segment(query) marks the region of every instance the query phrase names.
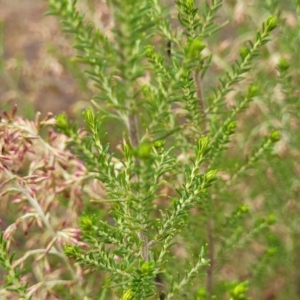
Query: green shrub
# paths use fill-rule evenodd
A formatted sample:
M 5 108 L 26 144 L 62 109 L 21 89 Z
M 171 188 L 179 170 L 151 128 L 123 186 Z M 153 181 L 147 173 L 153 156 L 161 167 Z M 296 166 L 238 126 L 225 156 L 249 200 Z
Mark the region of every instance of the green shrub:
M 240 1 L 240 15 L 231 23 L 221 21 L 232 6 L 217 0 L 197 6 L 193 0 L 178 0 L 168 7 L 156 0 L 108 0 L 110 24 L 99 28 L 77 10 L 75 0 L 49 0 L 49 15 L 56 15 L 79 53 L 73 60 L 83 65 L 87 84 L 92 81 L 98 90 L 92 101 L 93 107 L 83 111 L 86 128 L 81 129 L 63 114 L 54 117 L 49 114 L 42 122 L 38 115 L 32 123 L 16 116 L 16 108 L 4 113 L 0 125 L 1 154 L 0 158 L 2 207 L 13 220 L 1 235 L 0 261 L 6 272 L 5 282 L 0 293 L 5 299 L 98 299 L 245 299 L 299 299 L 297 268 L 299 261 L 297 236 L 298 232 L 299 156 L 300 136 L 297 132 L 299 121 L 298 80 L 299 18 L 300 6 L 296 0 L 289 8 L 279 1 L 260 1 L 262 21 L 255 30 L 245 15 L 251 16 L 252 10 Z M 230 24 L 230 45 L 221 50 L 221 38 Z M 15 239 L 25 246 L 20 250 L 15 247 L 16 257 L 9 253 Z M 19 227 L 24 228 L 25 238 L 17 232 Z M 34 225 L 42 229 L 42 233 L 30 228 Z M 290 26 L 289 18 L 297 21 Z M 247 42 L 243 35 L 252 36 Z

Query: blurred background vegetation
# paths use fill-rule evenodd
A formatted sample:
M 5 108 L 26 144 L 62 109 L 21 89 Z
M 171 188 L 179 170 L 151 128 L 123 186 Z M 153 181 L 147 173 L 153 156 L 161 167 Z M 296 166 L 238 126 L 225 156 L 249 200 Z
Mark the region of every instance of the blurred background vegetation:
M 234 105 L 236 94 L 252 80 L 259 85 L 262 92 L 244 113 L 238 123 L 238 130 L 224 157 L 222 179 L 227 181 L 226 169 L 231 170 L 240 162 L 245 160 L 253 148 L 272 127 L 281 132 L 282 138 L 276 147 L 276 153 L 269 160 L 258 163 L 255 169 L 251 170 L 233 187 L 219 195 L 218 201 L 224 205 L 229 200 L 237 205 L 245 203 L 250 209 L 250 219 L 273 214 L 277 220 L 276 224 L 253 243 L 237 250 L 231 261 L 225 261 L 217 268 L 216 275 L 220 280 L 219 290 L 222 291 L 222 281 L 255 279 L 251 283 L 251 297 L 255 299 L 272 300 L 300 299 L 300 214 L 299 197 L 300 189 L 299 78 L 300 63 L 299 56 L 300 42 L 299 3 L 295 0 L 226 0 L 219 12 L 219 17 L 216 21 L 220 23 L 228 21 L 227 25 L 218 33 L 207 40 L 208 49 L 213 54 L 212 65 L 204 82 L 204 92 L 210 94 L 212 84 L 217 84 L 219 76 L 229 70 L 233 61 L 238 57 L 240 47 L 249 39 L 254 39 L 257 30 L 270 14 L 280 16 L 280 26 L 272 36 L 272 40 L 262 50 L 262 55 L 253 63 L 253 69 L 247 76 L 246 80 L 227 96 L 226 103 L 228 108 Z M 97 92 L 83 72 L 83 67 L 78 65 L 74 59 L 76 52 L 72 47 L 71 37 L 62 33 L 57 18 L 43 16 L 47 9 L 47 1 L 39 0 L 0 0 L 0 105 L 1 111 L 17 103 L 19 115 L 32 119 L 36 111 L 41 111 L 43 115 L 50 111 L 57 114 L 65 111 L 70 118 L 77 120 L 81 124 L 81 111 L 90 105 L 90 101 Z M 108 7 L 105 1 L 87 0 L 78 1 L 79 9 L 86 13 L 86 18 L 104 30 L 109 30 L 112 26 Z M 281 58 L 286 59 L 290 67 L 284 77 L 280 76 L 276 66 Z M 119 145 L 122 135 L 107 135 L 111 146 Z M 173 1 L 164 1 L 170 10 L 170 17 L 177 18 Z M 193 236 L 186 232 L 187 242 L 197 249 L 197 242 L 193 241 Z M 110 122 L 106 129 L 114 128 L 118 133 L 123 130 Z M 184 257 L 186 249 L 177 247 L 177 255 Z M 200 227 L 195 218 L 194 227 L 196 231 Z M 201 12 L 205 1 L 198 1 Z

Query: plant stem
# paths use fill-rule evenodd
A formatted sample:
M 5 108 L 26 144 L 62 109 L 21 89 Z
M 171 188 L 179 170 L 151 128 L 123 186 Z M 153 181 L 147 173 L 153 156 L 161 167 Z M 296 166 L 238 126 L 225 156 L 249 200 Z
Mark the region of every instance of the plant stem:
M 214 259 L 214 248 L 213 229 L 214 223 L 212 218 L 211 217 L 208 221 L 207 229 L 208 243 L 208 255 L 210 263 L 207 270 L 207 287 L 208 299 L 211 300 L 213 295 L 213 279 Z
M 132 147 L 137 149 L 139 145 L 139 140 L 137 126 L 137 118 L 135 114 L 131 113 L 129 116 L 128 125 L 129 123 L 129 131 Z M 142 228 L 139 233 L 139 237 L 142 242 L 141 256 L 144 261 L 149 261 L 149 253 L 148 238 L 144 233 Z M 139 161 L 136 157 L 135 163 L 137 167 L 139 165 Z

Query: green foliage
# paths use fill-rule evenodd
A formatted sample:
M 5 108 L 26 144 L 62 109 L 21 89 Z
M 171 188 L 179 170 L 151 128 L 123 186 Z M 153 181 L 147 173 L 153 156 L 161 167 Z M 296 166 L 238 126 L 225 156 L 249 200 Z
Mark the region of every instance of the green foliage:
M 242 282 L 244 283 L 236 284 L 238 283 L 233 283 L 231 284 L 230 295 L 230 300 L 248 300 L 251 298 L 246 297 L 245 294 L 248 290 L 248 282 Z
M 94 114 L 91 109 L 85 111 L 84 115 L 90 134 L 84 143 L 74 140 L 76 150 L 99 180 L 104 183 L 107 199 L 113 205 L 110 213 L 114 219 L 114 225 L 85 215 L 81 219 L 81 228 L 84 233 L 84 240 L 90 244 L 88 252 L 69 246 L 64 250 L 68 256 L 75 257 L 77 262 L 109 273 L 109 282 L 116 285 L 115 291 L 125 299 L 147 299 L 155 295 L 155 274 L 171 272 L 166 263 L 173 240 L 187 224 L 190 209 L 195 208 L 209 200 L 209 188 L 217 179 L 217 171 L 211 168 L 220 168 L 220 163 L 215 161 L 225 149 L 236 129 L 236 118 L 258 94 L 258 85 L 250 85 L 246 95 L 228 116 L 219 113 L 224 98 L 251 68 L 251 62 L 259 55 L 258 48 L 267 43 L 271 32 L 277 27 L 277 17 L 270 17 L 262 25 L 262 30 L 257 32 L 256 40 L 241 48 L 240 59 L 233 65 L 231 73 L 227 73 L 212 97 L 208 97 L 207 108 L 200 93 L 201 78 L 204 74 L 203 65 L 210 65 L 210 56 L 201 55 L 206 46 L 202 39 L 223 28 L 214 24 L 215 15 L 221 6 L 221 1 L 214 1 L 211 7 L 206 6 L 204 15 L 200 16 L 193 1 L 176 1 L 179 20 L 184 29 L 185 39 L 177 35 L 167 23 L 164 11 L 156 1 L 141 1 L 138 7 L 134 1 L 111 2 L 116 23 L 113 31 L 114 41 L 91 25 L 84 25 L 84 18 L 76 9 L 75 2 L 50 0 L 50 13 L 59 16 L 65 31 L 72 33 L 76 42 L 74 47 L 81 51 L 78 60 L 91 66 L 85 71 L 101 91 L 96 98 L 104 102 L 97 106 L 101 114 Z M 121 158 L 117 158 L 102 141 L 101 122 L 102 118 L 119 118 L 125 126 Z M 271 225 L 269 220 L 258 222 L 245 237 L 238 224 L 244 219 L 239 216 L 249 210 L 244 205 L 235 211 L 226 223 L 230 227 L 237 226 L 223 247 L 243 245 L 262 229 Z M 176 298 L 175 293 L 183 293 L 184 286 L 190 284 L 196 273 L 207 265 L 202 251 L 199 261 L 189 268 L 184 278 L 172 282 L 170 290 L 166 295 L 166 299 Z M 259 160 L 278 139 L 278 134 L 272 133 L 231 177 L 230 184 Z M 178 195 L 166 195 L 172 205 L 156 212 L 157 218 L 152 216 L 156 210 L 152 202 L 161 200 L 161 188 L 170 180 Z M 158 51 L 152 43 L 152 36 L 160 33 L 173 44 L 171 62 L 167 61 L 163 53 Z M 206 136 L 199 135 L 198 129 L 204 122 L 212 126 Z M 152 73 L 150 83 L 140 84 L 136 79 L 144 77 L 147 71 Z M 59 128 L 66 133 L 72 132 L 61 117 L 58 121 Z M 155 144 L 156 135 L 164 136 L 172 147 L 167 146 L 164 139 L 160 145 Z M 182 108 L 184 119 L 171 108 L 175 104 Z M 233 299 L 247 299 L 240 296 L 236 286 L 232 294 Z M 187 163 L 182 164 L 176 158 L 181 151 Z M 217 124 L 222 124 L 217 132 L 214 128 Z M 194 144 L 194 154 L 188 150 Z
M 7 276 L 6 274 L 5 279 L 6 283 L 2 288 L 12 292 L 20 297 L 20 299 L 26 299 L 30 300 L 32 297 L 26 293 L 27 288 L 28 284 L 22 280 L 22 274 L 24 274 L 24 270 L 20 270 L 19 268 L 14 268 L 13 265 L 14 258 L 14 254 L 10 254 L 9 256 L 8 252 L 7 241 L 3 238 L 3 233 L 1 233 L 0 238 L 0 264 L 7 272 Z
M 284 20 L 278 12 L 280 6 L 279 1 L 264 1 L 264 20 L 248 42 L 239 42 L 233 59 L 228 58 L 227 67 L 216 66 L 214 46 L 227 23 L 218 21 L 225 5 L 222 0 L 215 0 L 198 8 L 194 0 L 175 1 L 174 7 L 177 23 L 170 21 L 172 14 L 157 0 L 140 0 L 107 1 L 113 28 L 99 28 L 78 11 L 77 1 L 63 0 L 49 0 L 49 14 L 57 16 L 64 31 L 70 34 L 78 53 L 74 61 L 82 65 L 87 80 L 93 82 L 98 90 L 92 102 L 95 107 L 84 110 L 85 132 L 69 121 L 64 113 L 55 118 L 56 129 L 68 138 L 68 146 L 87 168 L 87 178 L 100 183 L 103 191 L 97 199 L 89 199 L 95 206 L 87 204 L 78 221 L 82 235 L 79 243 L 66 243 L 63 249 L 64 254 L 72 263 L 85 269 L 84 280 L 98 283 L 74 297 L 89 296 L 85 299 L 198 299 L 220 299 L 241 300 L 262 299 L 263 291 L 276 272 L 283 269 L 276 261 L 287 255 L 291 261 L 297 255 L 284 243 L 283 228 L 297 236 L 297 217 L 289 219 L 289 207 L 284 206 L 282 199 L 296 199 L 299 187 L 298 168 L 291 157 L 298 158 L 299 136 L 295 134 L 299 119 L 298 87 L 293 66 L 294 48 L 287 42 L 281 42 L 279 37 L 284 31 L 298 45 L 295 32 L 289 34 Z M 6 256 L 6 241 L 2 238 L 1 262 L 10 275 L 6 277 L 7 285 L 12 285 L 20 297 L 28 297 L 25 287 L 20 284 L 20 273 L 11 267 L 12 259 Z M 270 72 L 259 65 L 268 63 L 268 46 L 282 52 Z M 282 161 L 285 155 L 279 151 L 284 144 L 291 152 L 288 163 Z M 296 299 L 294 294 L 281 291 L 282 299 Z M 231 269 L 233 280 L 228 284 L 226 269 Z M 119 142 L 116 147 L 109 144 L 112 137 Z M 298 19 L 300 6 L 294 1 Z M 8 123 L 14 119 L 7 114 Z M 105 131 L 104 122 L 109 125 Z

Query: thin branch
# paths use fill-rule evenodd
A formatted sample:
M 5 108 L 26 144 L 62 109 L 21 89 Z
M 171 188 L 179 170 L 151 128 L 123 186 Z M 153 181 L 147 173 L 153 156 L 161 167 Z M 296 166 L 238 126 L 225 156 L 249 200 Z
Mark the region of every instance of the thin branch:
M 208 244 L 208 256 L 210 261 L 210 265 L 208 266 L 207 273 L 207 285 L 208 299 L 211 300 L 213 295 L 213 281 L 214 261 L 214 247 L 213 228 L 214 224 L 213 219 L 209 219 L 208 222 L 207 228 Z

